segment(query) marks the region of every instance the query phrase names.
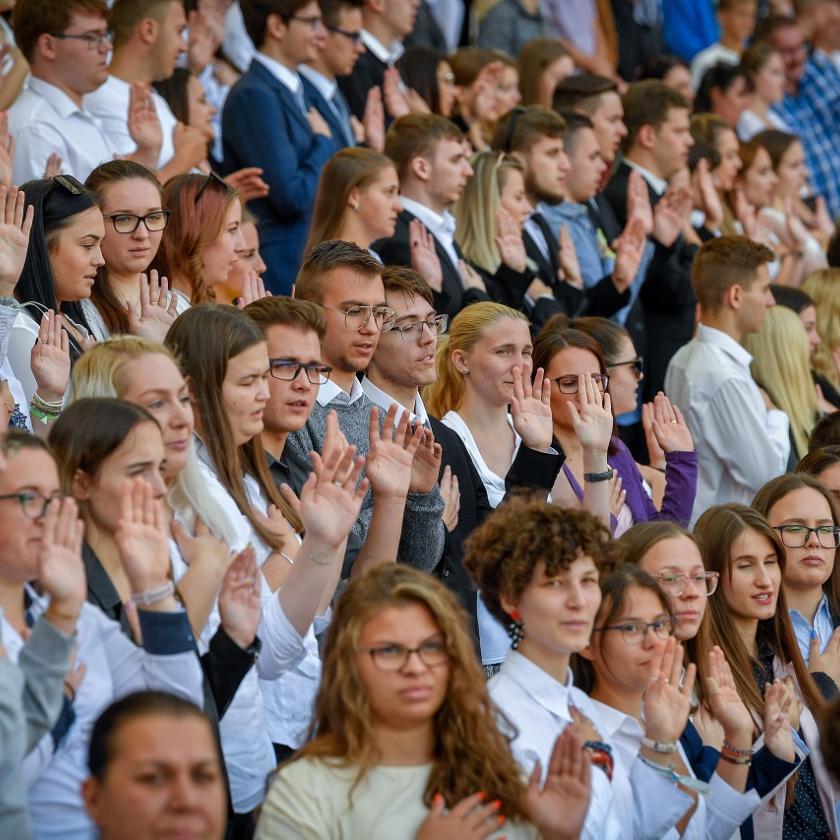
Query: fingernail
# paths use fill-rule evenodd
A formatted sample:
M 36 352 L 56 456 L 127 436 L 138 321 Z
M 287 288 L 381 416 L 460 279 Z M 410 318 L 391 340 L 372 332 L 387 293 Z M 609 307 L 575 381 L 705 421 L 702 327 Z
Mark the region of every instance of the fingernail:
M 501 826 L 506 822 L 506 818 L 504 815 L 500 815 L 497 817 L 498 825 Z
M 479 799 L 479 800 L 483 801 L 486 796 L 485 792 L 481 791 L 479 791 L 477 795 Z
M 500 809 L 502 805 L 502 801 L 499 799 L 492 801 L 491 806 L 496 810 Z M 504 819 L 503 817 L 500 819 Z

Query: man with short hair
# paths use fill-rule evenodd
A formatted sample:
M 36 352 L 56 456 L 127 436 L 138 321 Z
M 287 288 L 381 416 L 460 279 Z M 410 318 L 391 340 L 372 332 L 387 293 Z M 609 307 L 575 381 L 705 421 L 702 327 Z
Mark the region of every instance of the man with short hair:
M 166 101 L 151 88 L 152 83 L 166 79 L 173 74 L 179 58 L 187 47 L 184 37 L 186 21 L 182 0 L 116 0 L 109 13 L 109 24 L 113 34 L 113 53 L 106 82 L 85 97 L 85 106 L 100 121 L 120 156 L 136 151 L 136 144 L 131 135 L 128 120 L 127 107 L 133 85 L 141 88 L 145 96 L 150 97 L 161 127 L 162 141 L 156 168 L 161 169 L 161 181 L 195 167 L 206 157 L 206 142 L 197 128 L 176 129 L 177 121 Z
M 382 279 L 382 266 L 366 251 L 351 243 L 331 239 L 314 247 L 303 264 L 295 285 L 295 298 L 315 303 L 322 310 L 326 327 L 321 343 L 321 360 L 332 368 L 329 380 L 320 385 L 311 414 L 301 429 L 288 435 L 282 455 L 291 472 L 306 475 L 311 471 L 310 452 L 323 453 L 329 411 L 336 411 L 339 428 L 361 456 L 368 453 L 372 403 L 365 395 L 357 377 L 358 373 L 367 369 L 379 343 L 382 332 L 393 320 L 393 312 L 386 303 Z M 414 458 L 411 487 L 406 500 L 398 556 L 400 561 L 431 572 L 437 565 L 443 550 L 444 533 L 441 518 L 443 503 L 437 484 L 440 461 L 435 456 L 428 437 Z M 360 543 L 364 543 L 371 525 L 374 501 L 373 494 L 369 491 L 353 531 Z
M 386 264 L 412 265 L 412 224 L 420 223 L 432 234 L 441 270 L 438 287 L 433 285 L 436 311 L 453 317 L 464 307 L 475 301 L 489 299 L 480 277 L 463 265 L 461 252 L 454 240 L 456 223 L 450 209 L 458 199 L 473 171 L 466 154 L 464 136 L 448 118 L 430 114 L 410 114 L 395 121 L 386 134 L 385 153 L 394 162 L 400 182 L 402 211 L 399 215 L 393 236 L 373 243 L 372 248 Z M 427 282 L 435 283 L 431 277 L 426 277 Z
M 233 87 L 228 95 L 222 117 L 225 168 L 229 173 L 248 167 L 258 167 L 269 188 L 269 196 L 252 201 L 253 209 L 259 220 L 261 250 L 268 268 L 264 276 L 268 288 L 275 294 L 289 294 L 302 258 L 320 172 L 335 149 L 329 126 L 319 112 L 306 101 L 298 64 L 316 59 L 323 32 L 321 13 L 316 0 L 241 0 L 241 8 L 246 28 L 258 50 L 248 70 Z
M 698 252 L 693 265 L 691 281 L 700 306 L 700 323 L 696 337 L 674 355 L 667 370 L 666 390 L 670 399 L 683 410 L 698 452 L 698 486 L 691 524 L 710 506 L 732 502 L 749 504 L 757 490 L 772 478 L 786 471 L 790 448 L 788 419 L 784 412 L 775 409 L 753 379 L 750 370 L 751 356 L 741 344 L 744 335 L 758 331 L 770 306 L 774 305 L 767 264 L 773 260 L 773 252 L 764 246 L 740 236 L 724 236 L 705 243 Z
M 758 0 L 719 0 L 716 13 L 720 27 L 721 36 L 719 42 L 713 43 L 695 55 L 691 62 L 692 86 L 696 90 L 699 86 L 705 72 L 718 63 L 737 65 L 746 46 L 754 31 L 758 10 Z
M 17 0 L 12 19 L 16 41 L 30 65 L 31 75 L 26 87 L 9 110 L 9 130 L 16 140 L 12 182 L 18 184 L 42 177 L 50 156 L 56 153 L 61 159 L 63 172 L 84 181 L 96 166 L 113 158 L 118 151 L 98 120 L 86 107 L 82 99 L 106 81 L 111 45 L 106 0 Z M 133 138 L 138 147 L 131 158 L 153 167 L 157 164 L 161 140 L 159 122 L 142 95 L 133 92 L 126 106 Z

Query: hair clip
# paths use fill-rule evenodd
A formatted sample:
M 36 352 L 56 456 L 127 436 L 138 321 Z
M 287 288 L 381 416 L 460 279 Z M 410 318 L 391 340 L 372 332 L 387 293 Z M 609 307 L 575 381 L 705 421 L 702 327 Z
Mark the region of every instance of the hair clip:
M 52 180 L 73 195 L 78 196 L 82 195 L 85 191 L 85 186 L 71 175 L 55 175 Z

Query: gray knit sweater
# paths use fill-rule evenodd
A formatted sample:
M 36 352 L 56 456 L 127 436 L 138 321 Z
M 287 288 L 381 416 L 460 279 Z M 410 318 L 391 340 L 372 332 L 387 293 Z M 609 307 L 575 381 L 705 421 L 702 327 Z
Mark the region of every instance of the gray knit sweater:
M 357 447 L 358 454 L 366 455 L 369 445 L 368 433 L 370 413 L 374 405 L 365 395 L 348 405 L 335 400 L 325 407 L 316 402 L 305 428 L 288 436 L 284 451 L 284 457 L 296 471 L 311 472 L 310 451 L 321 453 L 326 430 L 326 418 L 330 410 L 335 410 L 341 430 L 349 442 Z M 444 503 L 437 485 L 430 493 L 408 493 L 398 554 L 398 561 L 430 573 L 437 565 L 444 548 L 444 529 L 442 518 Z M 370 489 L 364 500 L 359 518 L 353 529 L 361 542 L 365 541 L 372 516 L 375 499 Z M 380 424 L 385 420 L 380 411 Z

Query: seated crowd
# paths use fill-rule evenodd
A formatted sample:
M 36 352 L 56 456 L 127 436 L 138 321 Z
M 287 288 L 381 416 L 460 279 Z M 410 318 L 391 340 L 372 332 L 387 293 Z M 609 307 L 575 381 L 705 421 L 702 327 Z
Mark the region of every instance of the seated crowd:
M 285 0 L 0 0 L 0 543 L 0 838 L 290 840 L 537 840 L 838 840 L 840 828 L 840 0 L 612 0 Z

